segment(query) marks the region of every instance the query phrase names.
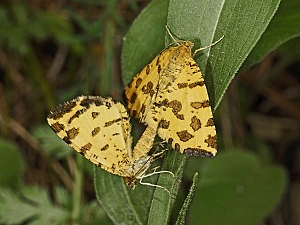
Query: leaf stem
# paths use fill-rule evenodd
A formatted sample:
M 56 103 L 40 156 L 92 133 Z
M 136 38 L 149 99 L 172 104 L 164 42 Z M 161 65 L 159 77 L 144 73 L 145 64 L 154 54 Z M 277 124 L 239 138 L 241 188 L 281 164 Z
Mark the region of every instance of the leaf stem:
M 76 162 L 77 168 L 75 171 L 73 193 L 73 198 L 72 217 L 72 224 L 75 225 L 79 225 L 80 215 L 80 211 L 82 199 L 82 192 L 83 178 L 83 174 L 82 170 L 84 159 L 81 155 L 77 154 L 76 155 Z

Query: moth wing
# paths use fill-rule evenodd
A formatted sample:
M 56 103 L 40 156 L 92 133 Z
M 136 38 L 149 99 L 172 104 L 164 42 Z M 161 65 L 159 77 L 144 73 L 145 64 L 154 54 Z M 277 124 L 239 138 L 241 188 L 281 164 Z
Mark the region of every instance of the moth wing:
M 131 145 L 132 139 L 130 135 L 131 131 L 131 128 L 128 115 L 123 105 L 119 103 L 114 103 L 110 98 L 106 99 L 96 96 L 81 96 L 56 107 L 53 109 L 47 118 L 49 124 L 56 134 L 79 153 L 96 165 L 111 173 L 122 176 L 128 176 L 127 171 L 131 164 Z
M 144 123 L 146 117 L 149 112 L 150 108 L 156 97 L 158 88 L 159 87 L 159 83 L 164 72 L 168 65 L 169 59 L 172 54 L 172 49 L 168 48 L 157 55 L 141 72 L 136 75 L 133 79 L 127 86 L 124 93 L 130 115 L 132 115 Z
M 160 121 L 158 127 L 158 135 L 163 139 L 169 142 L 173 148 L 179 150 L 181 153 L 198 156 L 211 157 L 216 154 L 216 130 L 214 124 L 212 112 L 209 102 L 209 98 L 203 77 L 198 66 L 191 56 L 187 55 L 181 65 L 182 67 L 181 74 L 178 74 L 177 78 L 162 94 L 162 99 L 164 99 L 165 104 L 154 104 L 154 112 L 158 112 L 157 119 Z
M 191 56 L 191 49 L 194 43 L 188 42 L 183 42 L 185 43 L 176 47 L 170 47 L 164 50 L 149 64 L 139 73 L 125 89 L 125 96 L 127 100 L 130 113 L 134 115 L 147 125 L 158 130 L 159 136 L 170 143 L 174 149 L 176 149 L 185 154 L 200 156 L 211 157 L 216 154 L 216 133 L 211 108 L 209 104 L 209 98 L 203 78 L 199 68 Z

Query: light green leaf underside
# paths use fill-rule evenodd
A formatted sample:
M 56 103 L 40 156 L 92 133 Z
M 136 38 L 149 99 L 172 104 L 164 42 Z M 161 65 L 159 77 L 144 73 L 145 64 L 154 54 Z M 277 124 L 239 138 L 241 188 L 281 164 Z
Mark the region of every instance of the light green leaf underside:
M 215 158 L 209 161 L 203 169 L 199 185 L 191 206 L 190 214 L 191 224 L 216 224 L 221 225 L 225 224 L 238 225 L 245 225 L 260 224 L 260 222 L 279 202 L 284 192 L 287 181 L 287 176 L 284 169 L 279 166 L 265 163 L 256 155 L 243 151 L 231 151 L 226 153 L 221 153 Z

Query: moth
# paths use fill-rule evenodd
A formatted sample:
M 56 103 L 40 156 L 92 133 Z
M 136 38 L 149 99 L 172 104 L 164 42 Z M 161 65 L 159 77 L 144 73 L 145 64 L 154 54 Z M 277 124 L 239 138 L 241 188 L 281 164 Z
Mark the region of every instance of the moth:
M 150 134 L 153 138 L 157 133 L 164 140 L 168 142 L 174 149 L 186 154 L 196 156 L 212 157 L 216 155 L 217 138 L 212 111 L 209 100 L 209 96 L 200 69 L 193 58 L 197 52 L 216 44 L 220 40 L 206 47 L 197 50 L 192 54 L 193 43 L 189 41 L 176 41 L 167 28 L 167 30 L 177 46 L 172 46 L 165 49 L 161 52 L 139 73 L 132 80 L 125 89 L 124 95 L 130 114 L 137 118 L 148 127 L 157 132 Z
M 63 140 L 78 152 L 93 163 L 110 173 L 123 177 L 126 185 L 133 189 L 137 186 L 137 182 L 135 181 L 139 180 L 141 184 L 158 187 L 165 189 L 166 188 L 153 184 L 143 183 L 142 179 L 151 175 L 165 172 L 173 174 L 168 171 L 155 171 L 150 174 L 145 173 L 155 158 L 161 154 L 147 155 L 153 145 L 152 140 L 147 139 L 148 132 L 154 132 L 149 129 L 147 129 L 137 143 L 134 149 L 132 149 L 131 125 L 129 116 L 124 106 L 120 103 L 116 103 L 110 98 L 103 98 L 99 96 L 81 96 L 66 102 L 52 109 L 47 118 L 48 123 L 54 132 Z

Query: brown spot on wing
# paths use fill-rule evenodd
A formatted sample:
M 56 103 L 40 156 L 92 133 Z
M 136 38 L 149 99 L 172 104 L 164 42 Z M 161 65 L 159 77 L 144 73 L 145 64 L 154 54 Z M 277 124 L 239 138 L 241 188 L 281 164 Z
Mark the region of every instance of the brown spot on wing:
M 184 120 L 184 115 L 182 114 L 178 114 L 179 110 L 180 112 L 182 108 L 182 106 L 181 102 L 180 102 L 176 100 L 172 100 L 172 101 L 168 103 L 168 107 L 173 109 L 172 110 L 173 113 L 176 117 L 177 118 L 181 120 Z
M 114 162 L 111 167 L 112 171 L 115 171 L 116 169 L 116 164 Z
M 87 109 L 89 109 L 92 104 L 95 104 L 97 106 L 103 105 L 104 103 L 103 99 L 95 96 L 89 96 L 85 98 L 81 101 L 80 105 L 86 108 Z M 105 104 L 109 109 L 111 106 L 111 104 L 109 102 L 105 102 Z
M 163 119 L 161 120 L 160 121 L 158 127 L 162 128 L 163 129 L 168 129 L 170 124 L 170 121 L 168 121 Z
M 56 133 L 58 133 L 66 128 L 65 127 L 64 125 L 57 122 L 51 125 L 52 130 Z
M 66 131 L 67 135 L 69 139 L 74 139 L 79 133 L 79 128 L 76 128 L 75 127 L 71 128 L 71 129 Z
M 184 120 L 184 115 L 182 114 L 177 114 L 176 117 L 180 120 Z
M 160 57 L 157 57 L 156 66 L 158 66 L 160 61 Z
M 180 140 L 184 142 L 188 141 L 194 137 L 195 136 L 187 132 L 189 131 L 186 130 L 182 130 L 184 131 L 176 132 L 176 133 Z
M 179 112 L 182 108 L 182 106 L 181 102 L 180 102 L 176 100 L 171 100 L 173 101 L 169 102 L 168 107 L 172 108 L 172 111 L 174 114 Z
M 83 155 L 85 155 L 86 151 L 88 151 L 92 148 L 92 144 L 91 143 L 87 143 L 87 144 L 81 147 L 80 149 L 80 153 Z
M 188 62 L 190 67 L 197 67 L 198 69 L 198 65 L 194 62 L 190 61 Z
M 134 110 L 133 109 L 132 114 L 135 118 L 136 117 L 138 116 L 137 112 L 138 111 Z
M 148 75 L 150 71 L 150 65 L 148 64 L 146 68 L 146 74 Z
M 134 104 L 137 98 L 137 94 L 135 93 L 134 92 L 130 98 L 130 100 L 129 100 L 131 104 Z
M 97 118 L 100 114 L 100 112 L 92 112 L 92 117 L 93 119 Z
M 70 102 L 63 103 L 63 104 L 53 108 L 50 112 L 50 113 L 47 118 L 56 120 L 61 118 L 67 113 L 71 112 L 74 107 L 76 106 L 76 102 L 74 101 L 68 101 Z
M 188 85 L 188 83 L 178 83 L 177 85 L 179 89 L 182 89 L 187 87 Z
M 196 109 L 208 107 L 210 107 L 209 102 L 208 100 L 204 100 L 203 102 L 192 102 L 190 103 L 191 107 L 195 108 Z
M 72 145 L 72 143 L 69 138 L 70 137 L 66 136 L 62 138 L 66 143 L 70 145 L 71 143 Z
M 74 119 L 79 118 L 79 116 L 83 114 L 86 110 L 84 107 L 83 109 L 77 110 L 75 114 L 69 118 L 71 119 L 68 120 L 68 124 L 71 124 Z
M 91 158 L 94 158 L 92 159 L 97 160 L 98 159 L 98 155 L 97 155 L 93 153 L 91 156 Z
M 190 126 L 194 131 L 198 131 L 201 127 L 201 123 L 200 119 L 199 119 L 195 116 L 194 115 L 191 119 L 191 123 Z
M 119 122 L 123 119 L 119 118 L 118 119 L 112 120 L 105 123 L 104 127 L 108 127 L 114 124 L 115 123 Z
M 210 158 L 214 156 L 212 153 L 199 148 L 188 148 L 186 149 L 185 149 L 183 153 L 186 154 L 194 156 L 200 156 L 208 158 Z
M 136 83 L 135 87 L 138 88 L 142 82 L 142 79 L 140 78 L 138 78 L 136 82 Z
M 196 87 L 199 86 L 200 86 L 200 87 L 204 85 L 204 82 L 202 81 L 199 81 L 192 83 L 188 85 L 190 87 L 188 88 L 192 88 L 191 89 Z
M 100 151 L 106 151 L 109 147 L 109 145 L 107 143 L 105 146 L 100 149 Z
M 161 65 L 158 65 L 157 70 L 158 74 L 160 74 L 161 70 Z
M 140 109 L 141 114 L 144 114 L 145 112 L 146 107 L 145 104 L 142 104 L 141 111 Z
M 164 100 L 156 102 L 153 103 L 154 107 L 155 106 L 159 108 L 162 107 L 166 106 L 164 107 L 168 107 L 169 101 L 168 103 L 168 99 L 164 99 Z M 159 97 L 160 98 L 162 98 L 161 94 Z
M 206 127 L 210 127 L 214 126 L 214 122 L 213 118 L 209 118 L 211 119 L 208 119 L 206 126 Z
M 208 147 L 216 148 L 217 147 L 217 143 L 216 136 L 214 136 L 208 135 L 208 136 L 207 140 L 206 138 L 204 142 L 208 144 Z
M 94 136 L 98 134 L 100 130 L 100 127 L 95 127 L 92 132 L 92 136 Z
M 142 87 L 142 92 L 145 94 L 150 94 L 151 98 L 154 94 L 153 84 L 150 80 L 147 84 Z

